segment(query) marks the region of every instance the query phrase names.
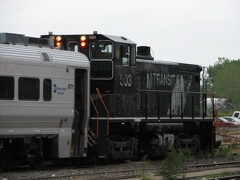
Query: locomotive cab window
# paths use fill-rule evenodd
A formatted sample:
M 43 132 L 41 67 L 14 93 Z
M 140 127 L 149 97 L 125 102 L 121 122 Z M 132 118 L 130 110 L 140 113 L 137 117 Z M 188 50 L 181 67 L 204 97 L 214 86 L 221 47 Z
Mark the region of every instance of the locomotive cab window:
M 113 55 L 113 45 L 111 41 L 94 41 L 90 43 L 90 58 L 93 59 L 112 59 Z
M 52 83 L 51 79 L 44 79 L 43 84 L 43 100 L 46 101 L 51 101 L 52 97 Z
M 13 100 L 14 98 L 14 79 L 15 78 L 11 77 L 0 76 L 0 85 L 1 83 L 0 90 L 0 99 L 3 100 Z
M 125 66 L 129 66 L 130 65 L 131 57 L 131 50 L 130 45 L 121 45 L 121 55 L 122 65 Z
M 90 67 L 91 71 L 90 69 L 91 74 L 90 75 L 91 79 L 112 79 L 113 77 L 113 65 L 112 61 L 91 61 L 90 63 Z
M 195 83 L 198 84 L 199 84 L 199 76 L 195 76 Z
M 35 101 L 39 100 L 39 79 L 37 78 L 26 78 L 20 77 L 19 80 L 19 85 L 18 94 L 19 100 L 35 100 Z
M 74 41 L 70 41 L 68 44 L 68 50 L 71 51 L 78 52 L 79 50 L 79 43 Z

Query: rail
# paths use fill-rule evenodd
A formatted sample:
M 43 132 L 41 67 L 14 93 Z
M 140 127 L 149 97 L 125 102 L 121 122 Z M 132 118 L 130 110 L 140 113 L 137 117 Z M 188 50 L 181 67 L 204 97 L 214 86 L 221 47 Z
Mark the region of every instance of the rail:
M 141 104 L 145 109 L 145 117 L 147 120 L 150 113 L 149 110 L 149 101 L 153 101 L 151 100 L 157 101 L 156 104 L 157 115 L 158 119 L 163 116 L 168 116 L 171 120 L 174 116 L 178 116 L 182 119 L 187 116 L 187 117 L 191 117 L 193 119 L 196 117 L 202 117 L 203 119 L 208 116 L 207 115 L 207 95 L 206 93 L 198 92 L 188 92 L 178 91 L 178 92 L 158 90 L 147 90 L 137 89 L 137 93 L 141 94 L 142 96 L 141 97 L 145 98 L 145 104 Z M 196 103 L 196 99 L 198 99 L 201 98 L 202 100 L 200 105 L 200 103 Z M 165 111 L 161 113 L 161 109 L 162 109 L 165 108 Z M 215 116 L 214 112 L 210 117 L 214 117 Z M 165 104 L 169 104 L 168 105 L 167 109 Z M 186 112 L 186 106 L 188 106 Z M 165 115 L 164 112 L 168 112 Z M 165 107 L 162 107 L 163 105 L 164 104 Z M 153 95 L 155 92 L 155 96 Z
M 90 98 L 90 99 L 95 110 L 96 114 L 96 126 L 95 139 L 99 138 L 98 137 L 99 127 L 99 114 L 95 105 L 91 97 Z
M 109 112 L 101 96 L 101 94 L 99 88 L 96 88 L 97 93 L 105 109 L 107 113 L 107 137 L 109 134 Z
M 217 109 L 214 102 L 214 97 L 211 93 L 210 97 L 213 109 L 213 113 L 216 120 L 216 126 L 215 124 L 216 128 L 216 133 L 219 133 L 219 118 Z

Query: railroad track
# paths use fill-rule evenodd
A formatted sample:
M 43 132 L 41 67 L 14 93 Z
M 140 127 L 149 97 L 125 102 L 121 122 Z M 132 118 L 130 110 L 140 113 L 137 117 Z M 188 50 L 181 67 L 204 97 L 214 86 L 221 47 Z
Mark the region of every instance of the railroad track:
M 110 180 L 114 180 L 136 178 L 140 179 L 143 173 L 152 175 L 156 173 L 156 170 L 159 165 L 160 161 L 152 165 L 153 161 L 146 165 L 146 162 L 134 162 L 119 164 L 99 166 L 72 166 L 54 167 L 50 166 L 45 168 L 45 170 L 41 171 L 36 171 L 28 169 L 24 169 L 16 171 L 2 172 L 4 174 L 0 174 L 0 180 L 8 180 L 12 179 L 25 180 L 45 180 L 52 179 L 65 180 L 69 179 L 88 180 L 99 179 Z M 232 161 L 230 162 L 226 162 L 212 163 L 192 165 L 186 165 L 187 169 L 186 174 L 184 179 L 191 179 L 201 177 L 207 177 L 204 175 L 215 174 L 220 174 L 219 180 L 230 179 L 234 180 L 236 179 L 240 179 L 240 174 L 236 175 L 236 171 L 232 171 L 229 173 L 224 175 L 223 171 L 227 173 L 228 169 L 235 168 L 237 169 L 240 165 L 240 161 Z M 210 180 L 211 176 L 207 176 Z M 240 172 L 240 168 L 237 170 Z M 212 178 L 212 179 L 216 180 L 216 178 Z
M 38 177 L 28 178 L 30 177 L 24 178 L 20 178 L 17 180 L 45 180 L 54 179 L 63 180 L 68 179 L 87 180 L 103 179 L 106 180 L 117 180 L 129 178 L 136 178 L 141 176 L 141 172 L 152 171 L 154 170 L 150 168 L 146 168 L 139 170 L 140 169 L 124 170 L 120 170 L 122 171 L 117 170 L 113 171 L 95 172 L 87 173 L 73 173 L 62 175 L 53 174 L 49 176 L 50 175 L 46 176 Z
M 216 180 L 238 180 L 240 179 L 240 175 L 234 175 L 230 176 L 222 177 L 217 178 L 218 179 Z M 215 180 L 217 179 L 215 178 L 211 178 L 210 180 Z
M 192 168 L 196 167 L 194 168 L 203 167 L 217 167 L 232 165 L 230 166 L 239 167 L 240 165 L 240 161 L 233 161 L 229 162 L 220 162 L 216 163 L 218 162 L 205 164 L 190 165 L 187 167 L 192 167 Z
M 21 180 L 44 180 L 53 179 L 64 180 L 68 179 L 89 180 L 97 179 L 108 180 L 114 180 L 140 177 L 143 172 L 149 173 L 150 172 L 154 172 L 155 170 L 154 168 L 150 168 L 146 166 L 144 162 L 129 162 L 131 163 L 116 164 L 96 166 L 97 165 L 79 166 L 54 166 L 50 165 L 45 167 L 43 171 L 37 171 L 33 170 L 28 167 L 24 167 L 20 169 L 0 173 L 0 180 L 8 180 L 12 179 Z
M 188 169 L 186 175 L 184 179 L 191 179 L 201 177 L 207 177 L 208 180 L 223 180 L 228 179 L 235 180 L 240 179 L 240 161 L 231 161 L 229 162 L 223 162 L 202 164 L 192 165 L 187 166 Z M 210 178 L 213 177 L 214 175 L 214 178 Z

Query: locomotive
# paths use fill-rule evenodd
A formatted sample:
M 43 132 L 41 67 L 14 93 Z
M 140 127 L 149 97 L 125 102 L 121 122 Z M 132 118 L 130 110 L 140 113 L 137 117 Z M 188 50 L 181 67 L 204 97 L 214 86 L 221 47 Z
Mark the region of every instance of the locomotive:
M 43 161 L 48 159 L 83 158 L 138 159 L 144 156 L 151 158 L 157 158 L 162 157 L 173 148 L 187 148 L 194 152 L 212 149 L 215 144 L 215 129 L 213 125 L 213 116 L 206 116 L 206 102 L 207 94 L 200 91 L 200 74 L 203 68 L 198 65 L 156 60 L 150 55 L 150 47 L 144 46 L 137 47 L 136 43 L 122 36 L 103 35 L 95 32 L 91 34 L 63 35 L 49 33 L 38 38 L 16 34 L 6 33 L 0 33 L 0 79 L 1 83 L 0 94 L 0 171 L 14 159 L 30 163 L 34 168 L 39 169 Z

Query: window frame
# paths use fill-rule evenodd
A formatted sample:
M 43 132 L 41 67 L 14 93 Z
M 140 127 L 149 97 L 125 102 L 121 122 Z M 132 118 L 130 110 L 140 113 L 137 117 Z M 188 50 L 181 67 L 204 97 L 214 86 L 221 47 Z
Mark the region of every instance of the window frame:
M 69 41 L 67 47 L 68 51 L 77 52 L 79 52 L 79 46 L 80 48 L 79 43 L 80 42 L 74 41 Z M 74 49 L 75 50 L 70 49 L 70 44 L 75 44 Z M 76 47 L 77 45 L 77 49 Z
M 14 91 L 15 93 L 15 80 L 13 76 L 0 76 L 1 87 L 0 88 L 0 100 L 13 100 L 15 96 Z M 2 81 L 1 82 L 1 78 L 7 78 L 9 79 L 4 81 L 6 81 L 5 85 L 6 84 L 8 85 L 4 87 L 6 88 L 4 89 L 1 88 L 5 86 L 4 85 Z M 1 97 L 2 94 L 6 94 L 7 92 L 7 95 L 10 91 L 10 95 L 3 97 L 3 96 Z M 9 82 L 11 78 L 12 82 Z M 9 92 L 10 87 L 11 89 Z
M 101 61 L 97 60 L 94 60 L 90 61 L 90 79 L 95 80 L 111 80 L 113 78 L 114 72 L 114 64 L 112 60 L 99 60 Z M 93 63 L 97 62 L 95 63 L 102 63 L 103 65 L 103 62 L 110 63 L 111 63 L 111 76 L 105 77 L 100 77 L 99 75 L 92 77 L 92 72 L 93 72 L 95 71 L 91 68 L 93 67 L 92 64 Z M 105 70 L 101 70 L 99 67 L 98 72 L 99 70 L 103 71 Z
M 19 77 L 18 82 L 18 99 L 21 101 L 39 101 L 40 97 L 40 79 L 35 77 Z M 36 86 L 34 90 L 34 85 L 29 80 L 33 80 L 37 81 L 35 82 L 37 86 L 37 88 Z M 34 94 L 35 92 L 35 96 L 31 96 L 27 97 L 25 94 L 29 95 L 30 94 Z M 23 80 L 27 80 L 27 81 L 24 82 Z M 31 84 L 30 86 L 28 85 Z
M 43 80 L 43 101 L 51 101 L 52 99 L 52 80 L 50 78 L 46 78 L 44 79 Z M 51 86 L 47 87 L 45 82 L 48 81 L 50 82 L 47 82 L 51 84 L 49 85 Z
M 96 41 L 91 41 L 89 45 L 89 49 L 90 53 L 89 54 L 89 58 L 95 60 L 101 60 L 106 59 L 108 60 L 113 59 L 114 53 L 114 43 L 112 41 L 108 40 L 100 40 Z M 102 51 L 104 49 L 97 48 L 97 49 L 96 51 L 93 50 L 93 43 L 95 43 L 99 45 L 104 45 L 108 43 L 110 43 L 107 45 L 111 45 L 111 52 L 106 52 Z M 105 56 L 104 58 L 104 56 L 100 56 L 94 57 L 93 54 L 95 53 L 97 54 L 100 53 L 103 55 L 105 53 L 107 56 L 107 53 L 112 55 L 108 56 L 110 57 Z M 96 52 L 97 50 L 99 51 L 100 52 Z M 101 52 L 100 51 L 99 50 L 101 50 Z
M 121 65 L 124 66 L 131 66 L 132 57 L 131 56 L 131 46 L 128 44 L 122 44 L 120 45 L 121 55 Z M 123 61 L 126 60 L 126 63 Z

